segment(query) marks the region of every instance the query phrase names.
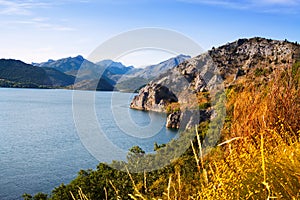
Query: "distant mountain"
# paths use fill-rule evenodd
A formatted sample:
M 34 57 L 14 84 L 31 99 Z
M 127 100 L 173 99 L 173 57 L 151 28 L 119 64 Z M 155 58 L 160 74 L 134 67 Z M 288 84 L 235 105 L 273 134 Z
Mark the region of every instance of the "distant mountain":
M 156 77 L 170 69 L 174 68 L 175 67 L 185 61 L 191 58 L 190 56 L 183 55 L 179 55 L 179 56 L 172 58 L 169 59 L 158 64 L 152 65 L 145 67 L 142 71 L 136 72 L 138 73 L 133 74 L 133 76 L 147 79 L 151 79 L 154 77 Z
M 111 60 L 105 60 L 95 63 L 99 66 L 107 68 L 108 72 L 108 73 L 115 74 L 125 74 L 134 69 L 134 67 L 133 66 L 129 66 L 127 67 L 123 65 L 123 64 L 119 62 L 115 62 Z
M 155 77 L 173 68 L 190 57 L 184 55 L 180 55 L 176 57 L 160 63 L 156 65 L 150 65 L 143 69 L 139 68 L 135 68 L 132 66 L 126 66 L 119 62 L 115 62 L 111 60 L 103 60 L 99 62 L 95 63 L 91 62 L 79 55 L 80 56 L 64 58 L 57 60 L 53 60 L 51 59 L 46 62 L 40 63 L 33 63 L 34 67 L 39 67 L 45 69 L 51 75 L 51 69 L 60 71 L 62 73 L 76 77 L 75 82 L 73 86 L 74 89 L 91 90 L 102 90 L 107 91 L 116 90 L 129 91 L 133 91 L 146 84 Z M 65 80 L 68 84 L 70 80 Z M 56 76 L 60 76 L 57 73 Z M 61 82 L 58 83 L 62 84 Z
M 45 67 L 55 69 L 67 74 L 71 75 L 76 76 L 76 81 L 73 88 L 77 89 L 94 90 L 95 88 L 98 90 L 113 90 L 114 86 L 121 76 L 129 72 L 130 71 L 134 71 L 134 67 L 131 66 L 129 67 L 124 66 L 121 62 L 115 62 L 111 60 L 104 60 L 97 63 L 93 63 L 79 55 L 80 56 L 64 58 L 57 60 L 48 60 L 47 62 L 39 63 L 32 63 L 36 66 L 41 67 Z
M 34 65 L 39 67 L 58 70 L 63 73 L 75 76 L 76 77 L 75 84 L 71 87 L 75 89 L 88 90 L 97 90 L 112 91 L 114 87 L 115 82 L 104 75 L 105 77 L 99 78 L 104 74 L 105 68 L 101 66 L 95 64 L 83 58 L 83 57 L 79 55 L 75 57 L 62 58 L 58 60 L 53 60 L 51 59 L 46 62 L 40 63 L 34 63 Z M 79 69 L 80 73 L 78 74 Z
M 132 66 L 128 66 L 128 67 L 119 62 L 115 62 L 111 60 L 105 60 L 95 63 L 100 67 L 105 69 L 104 74 L 107 77 L 116 82 L 120 79 L 123 75 L 128 74 L 134 73 L 140 70 L 141 69 L 137 69 Z
M 0 80 L 1 78 L 0 86 L 5 87 L 29 87 L 33 88 L 44 87 L 62 87 L 67 86 L 73 84 L 75 79 L 73 76 L 67 75 L 57 70 L 53 69 L 43 68 L 30 65 L 18 60 L 8 59 L 0 59 Z
M 80 55 L 79 55 L 75 57 L 72 57 L 64 58 L 57 60 L 53 60 L 51 59 L 46 62 L 40 63 L 33 63 L 34 66 L 52 68 L 56 69 L 64 73 L 72 75 L 76 75 L 79 69 L 82 71 L 84 70 L 87 72 L 86 70 L 93 71 L 93 72 L 97 71 L 97 74 L 102 73 L 109 78 L 113 77 L 117 75 L 121 75 L 125 74 L 134 69 L 134 67 L 132 66 L 127 67 L 123 65 L 123 64 L 119 62 L 115 62 L 111 60 L 105 60 L 95 63 L 91 62 Z M 91 74 L 89 75 L 93 78 L 96 78 Z
M 133 71 L 132 72 L 125 75 L 120 79 L 116 85 L 116 89 L 123 91 L 135 91 L 137 90 L 152 80 L 160 75 L 165 73 L 169 70 L 172 69 L 186 60 L 190 59 L 192 57 L 184 55 L 179 55 L 179 56 L 172 58 L 155 65 L 151 65 L 139 70 Z
M 52 68 L 43 67 L 42 69 L 44 69 L 50 80 L 52 86 L 68 86 L 74 84 L 75 78 L 74 76 L 70 75 L 68 75 L 57 70 Z
M 46 62 L 40 63 L 33 63 L 31 64 L 38 67 L 42 67 L 53 68 L 67 74 L 76 76 L 77 72 L 85 60 L 81 55 L 74 57 L 70 57 L 57 60 L 54 60 L 50 59 Z

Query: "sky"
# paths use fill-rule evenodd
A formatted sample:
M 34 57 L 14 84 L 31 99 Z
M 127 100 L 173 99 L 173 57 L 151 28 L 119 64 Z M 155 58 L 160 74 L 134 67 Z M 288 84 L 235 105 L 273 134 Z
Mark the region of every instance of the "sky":
M 242 0 L 238 1 L 222 0 L 113 0 L 28 0 L 0 0 L 0 23 L 1 27 L 0 38 L 0 57 L 18 59 L 28 63 L 35 62 L 43 62 L 48 60 L 80 55 L 87 57 L 101 44 L 119 34 L 140 28 L 151 27 L 173 30 L 193 40 L 205 50 L 231 42 L 241 38 L 248 38 L 256 36 L 282 40 L 296 41 L 300 42 L 300 0 Z M 166 52 L 160 53 L 147 50 L 144 54 L 139 51 L 117 59 L 127 65 L 141 66 L 155 63 L 172 55 Z

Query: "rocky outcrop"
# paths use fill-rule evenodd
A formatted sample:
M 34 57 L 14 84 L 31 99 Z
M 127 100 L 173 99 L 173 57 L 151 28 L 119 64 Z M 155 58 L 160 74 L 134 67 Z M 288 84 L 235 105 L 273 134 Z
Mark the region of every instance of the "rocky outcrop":
M 256 37 L 249 39 L 240 39 L 232 43 L 229 43 L 218 48 L 210 50 L 209 54 L 216 65 L 220 71 L 221 76 L 225 81 L 225 83 L 229 83 L 233 80 L 235 80 L 242 75 L 251 74 L 257 67 L 265 69 L 271 68 L 273 70 L 277 68 L 283 68 L 289 64 L 294 63 L 300 56 L 300 45 L 286 41 L 280 41 Z
M 139 95 L 135 96 L 132 102 L 131 103 L 130 108 L 136 109 L 139 110 L 144 110 L 148 111 L 149 110 L 159 112 L 164 112 L 165 110 L 165 106 L 169 104 L 169 103 L 176 102 L 178 101 L 177 97 L 165 86 L 153 82 L 151 83 L 150 83 L 145 87 L 140 90 Z
M 178 129 L 180 128 L 180 124 L 181 112 L 179 111 L 175 111 L 177 112 L 174 112 L 168 115 L 166 125 L 167 128 Z
M 182 112 L 181 111 L 177 111 L 169 114 L 167 118 L 166 126 L 167 128 L 178 129 L 182 127 L 185 128 L 190 128 L 194 127 L 200 123 L 205 121 L 214 117 L 213 115 L 214 111 L 213 109 L 205 109 L 201 110 L 186 110 Z

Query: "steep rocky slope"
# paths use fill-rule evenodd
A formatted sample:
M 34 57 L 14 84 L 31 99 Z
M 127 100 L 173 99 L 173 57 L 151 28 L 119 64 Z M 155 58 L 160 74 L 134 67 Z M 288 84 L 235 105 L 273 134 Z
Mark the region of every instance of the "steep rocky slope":
M 199 96 L 207 92 L 212 96 L 213 93 L 224 92 L 224 88 L 246 81 L 251 81 L 255 82 L 268 81 L 272 76 L 273 69 L 283 69 L 287 66 L 292 64 L 300 60 L 300 47 L 297 43 L 293 43 L 286 41 L 279 41 L 255 37 L 250 39 L 240 39 L 234 42 L 213 49 L 205 53 L 181 63 L 177 67 L 147 84 L 132 101 L 130 107 L 134 109 L 155 111 L 171 113 L 168 118 L 167 126 L 178 128 L 180 122 L 179 117 L 181 120 L 186 110 L 194 110 L 199 108 L 200 112 L 207 111 L 199 115 L 205 115 L 207 119 L 210 117 L 208 113 L 213 113 L 213 106 L 209 106 L 203 107 L 199 101 Z M 177 102 L 177 109 L 169 111 L 169 106 Z M 164 92 L 161 92 L 162 88 Z

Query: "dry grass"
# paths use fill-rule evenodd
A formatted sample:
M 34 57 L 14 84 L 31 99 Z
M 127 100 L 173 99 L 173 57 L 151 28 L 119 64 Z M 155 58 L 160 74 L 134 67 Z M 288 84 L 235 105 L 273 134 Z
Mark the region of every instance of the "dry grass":
M 274 72 L 272 81 L 267 84 L 258 85 L 253 82 L 243 86 L 242 90 L 232 90 L 228 92 L 228 98 L 227 110 L 231 109 L 230 123 L 227 123 L 224 132 L 226 141 L 222 142 L 218 147 L 205 158 L 203 158 L 200 140 L 197 136 L 198 148 L 191 142 L 195 160 L 195 167 L 198 169 L 193 182 L 186 182 L 181 177 L 180 169 L 170 177 L 166 191 L 163 196 L 159 197 L 147 196 L 147 199 L 230 199 L 300 199 L 300 144 L 299 140 L 300 128 L 300 90 L 299 67 L 295 74 L 295 69 L 287 68 L 286 71 L 278 71 Z
M 202 148 L 196 149 L 194 147 L 195 165 L 199 170 L 196 174 L 194 184 L 181 179 L 180 169 L 175 173 L 170 176 L 165 193 L 160 197 L 147 196 L 147 194 L 143 195 L 135 189 L 136 194 L 130 196 L 134 199 L 200 199 L 275 199 L 300 199 L 300 143 L 296 143 L 289 145 L 280 137 L 275 138 L 280 145 L 271 148 L 268 143 L 265 143 L 264 135 L 268 133 L 262 132 L 260 142 L 260 148 L 258 148 L 247 139 L 232 140 L 230 143 L 226 143 L 217 148 L 227 148 L 230 144 L 231 150 L 223 154 L 222 159 L 216 159 L 213 154 L 209 162 L 204 164 L 200 154 Z
M 153 196 L 150 194 L 140 192 L 134 181 L 129 173 L 132 182 L 134 186 L 134 194 L 128 194 L 133 199 L 163 199 L 190 200 L 241 199 L 300 199 L 300 144 L 299 140 L 300 130 L 300 78 L 300 67 L 295 74 L 295 69 L 289 68 L 285 71 L 280 71 L 274 72 L 273 80 L 267 84 L 258 86 L 256 83 L 251 83 L 238 90 L 233 89 L 228 92 L 227 110 L 230 112 L 224 130 L 223 142 L 205 157 L 202 154 L 201 142 L 197 130 L 196 133 L 197 142 L 191 142 L 195 161 L 193 165 L 188 167 L 197 169 L 189 180 L 183 178 L 184 170 L 180 166 L 176 168 L 176 172 L 171 174 L 168 180 L 159 180 L 166 182 L 153 183 L 166 185 L 165 191 L 159 196 Z M 143 185 L 147 186 L 146 179 L 146 174 Z

